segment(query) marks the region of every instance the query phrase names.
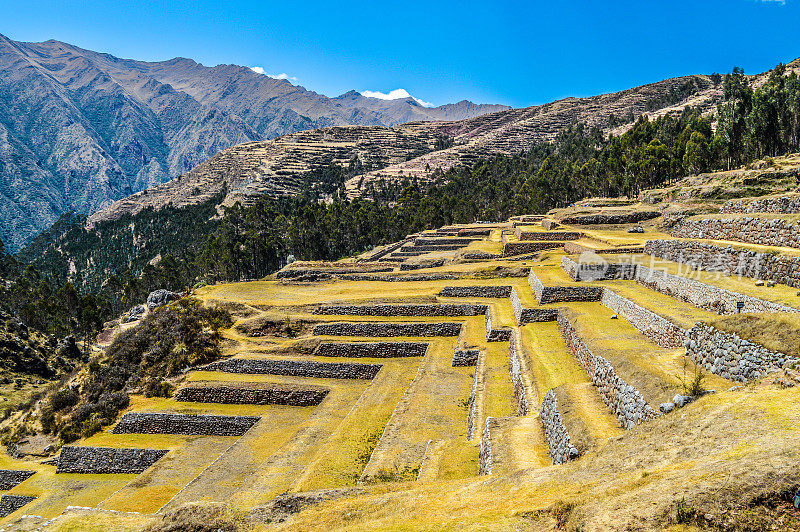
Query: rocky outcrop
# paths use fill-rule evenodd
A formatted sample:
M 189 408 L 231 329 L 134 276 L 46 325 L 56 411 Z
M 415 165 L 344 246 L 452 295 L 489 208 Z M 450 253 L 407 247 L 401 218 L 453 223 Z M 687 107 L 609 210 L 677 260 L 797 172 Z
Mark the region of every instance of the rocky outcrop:
M 709 371 L 728 379 L 740 382 L 744 382 L 762 377 L 768 373 L 799 362 L 797 358 L 780 353 L 771 351 L 759 345 L 740 338 L 738 335 L 724 332 L 713 327 L 698 323 L 692 328 L 686 331 L 685 342 L 686 355 L 690 357 L 696 364 L 703 367 Z
M 287 375 L 286 376 L 343 379 L 373 379 L 383 366 L 376 364 L 346 363 L 331 363 L 308 361 L 251 359 L 233 358 L 227 360 L 217 361 L 201 368 L 207 371 L 221 371 L 231 373 L 254 374 Z
M 759 279 L 768 280 L 794 287 L 800 287 L 800 256 L 776 255 L 743 249 L 736 249 L 731 246 L 724 246 L 695 242 L 676 240 L 648 240 L 645 245 L 645 253 L 667 260 L 690 265 L 695 268 L 710 271 L 715 271 Z
M 140 474 L 168 453 L 168 450 L 127 448 L 84 447 L 72 446 L 63 446 L 58 459 L 56 473 L 110 474 Z
M 10 490 L 30 477 L 35 473 L 35 471 L 21 470 L 0 470 L 0 491 L 5 491 Z
M 128 315 L 125 319 L 125 323 L 128 323 L 140 320 L 143 318 L 147 310 L 146 305 L 140 304 L 131 308 Z
M 458 323 L 395 323 L 373 322 L 338 322 L 318 324 L 314 327 L 313 335 L 364 337 L 434 337 L 438 336 L 451 337 L 460 335 L 462 325 Z
M 379 304 L 375 305 L 327 305 L 316 308 L 313 313 L 323 315 L 385 316 L 404 316 L 435 317 L 439 316 L 454 317 L 483 315 L 486 311 L 486 305 L 466 304 Z
M 689 303 L 700 308 L 724 315 L 742 312 L 766 313 L 787 312 L 800 313 L 800 309 L 772 302 L 724 289 L 692 279 L 667 273 L 657 269 L 645 267 L 640 265 L 637 270 L 636 280 L 649 288 Z
M 420 342 L 321 342 L 314 351 L 314 355 L 318 356 L 333 357 L 364 358 L 420 357 L 426 354 L 429 344 Z
M 665 318 L 617 294 L 610 289 L 604 288 L 601 303 L 618 314 L 656 344 L 665 348 L 676 348 L 683 346 L 684 330 Z
M 555 465 L 561 464 L 578 457 L 579 453 L 578 449 L 571 443 L 570 436 L 559 411 L 555 392 L 551 388 L 545 395 L 542 401 L 540 412 L 540 419 L 542 423 L 550 455 Z
M 178 294 L 164 289 L 160 289 L 152 292 L 148 295 L 147 300 L 147 305 L 151 310 L 158 307 L 166 304 L 178 298 Z
M 602 356 L 594 355 L 579 336 L 567 317 L 561 312 L 558 318 L 559 330 L 570 352 L 587 372 L 591 380 L 598 390 L 603 401 L 617 418 L 623 428 L 630 429 L 641 423 L 659 416 L 646 401 L 639 390 L 630 385 L 617 375 L 611 364 Z
M 10 495 L 3 495 L 0 499 L 0 518 L 6 517 L 36 499 L 37 498 L 32 496 Z
M 322 402 L 329 392 L 327 388 L 313 387 L 300 388 L 300 387 L 277 385 L 233 385 L 216 384 L 212 385 L 189 385 L 178 390 L 175 395 L 176 401 L 189 402 L 232 404 L 280 405 L 297 406 L 315 406 Z
M 127 412 L 111 431 L 115 434 L 170 434 L 220 436 L 242 436 L 262 418 L 258 416 L 190 415 L 167 413 L 153 413 Z M 193 395 L 197 398 L 208 397 L 215 392 L 204 392 L 210 394 L 201 396 L 196 390 L 189 389 L 188 394 Z M 223 396 L 225 390 L 220 389 L 219 397 Z

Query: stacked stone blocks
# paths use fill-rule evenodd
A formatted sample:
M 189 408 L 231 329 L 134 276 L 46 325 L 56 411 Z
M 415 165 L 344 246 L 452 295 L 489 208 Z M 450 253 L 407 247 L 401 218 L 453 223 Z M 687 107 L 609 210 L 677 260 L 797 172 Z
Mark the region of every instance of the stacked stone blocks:
M 670 261 L 688 264 L 699 269 L 722 272 L 732 275 L 740 275 L 757 279 L 770 280 L 793 287 L 800 287 L 800 257 L 794 256 L 775 255 L 747 250 L 735 249 L 731 246 L 721 246 L 696 242 L 676 240 L 648 240 L 645 245 L 645 253 Z
M 58 460 L 56 473 L 110 474 L 136 474 L 141 473 L 167 454 L 168 450 L 150 449 L 93 447 L 64 446 L 61 450 Z
M 329 390 L 322 388 L 296 388 L 277 385 L 265 386 L 231 386 L 221 384 L 210 386 L 187 386 L 180 389 L 175 395 L 176 400 L 186 402 L 214 403 L 225 404 L 285 405 L 292 406 L 316 406 L 327 396 Z
M 556 465 L 561 464 L 578 457 L 580 453 L 576 447 L 572 445 L 568 431 L 564 424 L 563 419 L 559 411 L 555 392 L 551 389 L 545 395 L 542 402 L 540 410 L 540 419 L 542 423 L 551 458 Z
M 684 330 L 663 317 L 606 288 L 603 291 L 602 304 L 614 311 L 629 322 L 637 329 L 659 346 L 666 348 L 677 348 L 683 346 L 684 336 Z
M 309 361 L 230 358 L 207 365 L 202 368 L 208 371 L 221 371 L 229 373 L 281 375 L 301 377 L 345 379 L 373 379 L 383 366 L 376 364 L 348 363 L 332 363 Z
M 630 429 L 643 422 L 657 417 L 659 414 L 650 407 L 639 390 L 630 385 L 617 375 L 613 367 L 605 358 L 593 354 L 581 339 L 568 319 L 564 314 L 560 313 L 558 319 L 559 330 L 569 350 L 587 372 L 591 380 L 598 390 L 603 401 L 615 415 L 623 428 Z
M 261 419 L 257 416 L 190 415 L 167 413 L 154 413 L 130 412 L 125 414 L 115 426 L 112 432 L 116 434 L 169 434 L 215 436 L 242 436 Z
M 33 475 L 36 471 L 20 470 L 0 470 L 0 491 L 10 490 L 24 481 Z
M 799 362 L 797 358 L 780 353 L 771 351 L 755 343 L 742 339 L 737 334 L 727 333 L 710 326 L 699 323 L 692 328 L 686 331 L 685 342 L 686 355 L 696 363 L 711 372 L 733 381 L 744 382 L 761 377 L 770 372 L 795 364 Z
M 10 495 L 3 495 L 0 499 L 0 518 L 6 517 L 36 499 L 37 498 L 32 496 Z
M 314 351 L 315 356 L 357 358 L 383 358 L 416 357 L 425 356 L 430 344 L 421 342 L 321 342 Z
M 398 316 L 409 317 L 413 316 L 428 317 L 449 316 L 447 317 L 476 316 L 484 314 L 486 310 L 486 305 L 472 304 L 378 304 L 376 305 L 327 305 L 316 308 L 313 313 L 321 315 L 385 316 Z
M 314 335 L 362 337 L 450 337 L 459 336 L 461 329 L 461 324 L 444 322 L 440 323 L 407 323 L 359 322 L 336 322 L 316 325 L 313 330 Z

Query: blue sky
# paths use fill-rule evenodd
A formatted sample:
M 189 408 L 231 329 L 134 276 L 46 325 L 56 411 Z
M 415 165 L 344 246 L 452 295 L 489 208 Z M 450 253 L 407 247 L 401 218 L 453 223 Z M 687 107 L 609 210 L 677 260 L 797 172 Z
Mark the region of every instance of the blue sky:
M 439 104 L 467 99 L 479 102 L 502 103 L 518 107 L 547 102 L 567 96 L 584 96 L 623 89 L 681 74 L 727 72 L 736 64 L 752 74 L 800 56 L 800 0 L 776 0 L 568 1 L 405 1 L 340 2 L 308 0 L 272 2 L 203 0 L 167 2 L 143 0 L 127 2 L 0 0 L 0 32 L 15 40 L 40 41 L 52 38 L 117 56 L 157 61 L 178 56 L 189 57 L 207 65 L 227 63 L 262 67 L 267 74 L 285 74 L 307 88 L 333 97 L 349 90 L 385 92 L 400 88 L 425 101 Z

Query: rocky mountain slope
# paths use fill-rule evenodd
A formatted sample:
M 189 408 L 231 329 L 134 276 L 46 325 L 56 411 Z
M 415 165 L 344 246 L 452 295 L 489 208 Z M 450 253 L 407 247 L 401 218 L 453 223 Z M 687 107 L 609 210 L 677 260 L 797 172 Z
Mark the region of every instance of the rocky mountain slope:
M 687 104 L 709 112 L 721 96 L 721 90 L 708 76 L 696 75 L 670 79 L 615 93 L 585 98 L 569 98 L 540 106 L 502 111 L 451 122 L 412 122 L 392 127 L 364 126 L 337 127 L 293 133 L 273 140 L 244 144 L 224 151 L 178 179 L 124 199 L 93 215 L 90 222 L 117 218 L 126 213 L 134 213 L 146 207 L 158 208 L 169 203 L 180 205 L 200 203 L 227 186 L 226 205 L 241 200 L 245 205 L 261 194 L 283 194 L 296 192 L 303 178 L 310 171 L 335 162 L 346 167 L 355 161 L 363 170 L 347 180 L 347 194 L 354 197 L 365 194 L 371 181 L 399 179 L 412 176 L 425 179 L 436 170 L 471 164 L 481 158 L 514 153 L 529 148 L 537 142 L 551 140 L 565 127 L 578 121 L 618 134 L 626 130 L 636 117 L 644 114 L 652 117 L 681 111 Z M 448 110 L 441 109 L 446 118 L 461 114 L 457 104 Z
M 349 93 L 333 99 L 237 65 L 204 66 L 184 57 L 155 63 L 123 59 L 56 41 L 37 43 L 14 42 L 0 34 L 0 164 L 0 238 L 14 251 L 65 212 L 91 213 L 133 193 L 160 184 L 195 167 L 222 150 L 245 142 L 269 139 L 302 130 L 343 125 L 391 126 L 405 121 L 454 120 L 500 110 L 506 106 L 460 103 L 427 109 L 411 98 L 386 101 Z

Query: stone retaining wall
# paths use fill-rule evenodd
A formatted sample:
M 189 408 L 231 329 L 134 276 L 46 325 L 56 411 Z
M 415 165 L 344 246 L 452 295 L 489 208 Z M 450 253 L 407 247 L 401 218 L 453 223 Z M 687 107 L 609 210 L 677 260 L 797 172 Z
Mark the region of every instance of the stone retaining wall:
M 111 433 L 118 434 L 169 434 L 215 436 L 242 436 L 256 423 L 260 420 L 259 416 L 188 415 L 182 414 L 160 413 L 127 412 L 115 426 Z
M 685 343 L 686 354 L 697 364 L 716 374 L 728 379 L 741 382 L 759 378 L 770 372 L 798 362 L 798 359 L 778 352 L 771 351 L 757 344 L 741 339 L 738 335 L 724 332 L 713 327 L 699 323 L 686 332 Z
M 442 244 L 440 245 L 416 245 L 411 249 L 419 251 L 424 251 L 425 253 L 443 251 L 453 251 L 461 249 L 467 246 L 469 244 Z
M 634 279 L 636 275 L 637 265 L 632 263 L 578 263 L 568 257 L 564 256 L 561 261 L 561 268 L 575 281 L 621 280 L 630 280 Z
M 450 273 L 418 273 L 420 274 L 401 275 L 359 274 L 337 275 L 337 278 L 344 280 L 352 281 L 395 282 L 414 282 L 429 281 L 454 280 L 462 278 L 461 275 Z
M 386 358 L 409 357 L 420 357 L 426 354 L 429 344 L 421 342 L 321 342 L 314 351 L 315 356 L 357 358 Z
M 436 317 L 441 316 L 454 317 L 483 315 L 486 311 L 486 305 L 476 304 L 376 304 L 374 305 L 328 305 L 317 307 L 313 312 L 314 314 L 327 315 L 381 316 L 426 317 Z
M 327 396 L 329 390 L 322 388 L 295 388 L 276 385 L 256 386 L 230 386 L 221 384 L 210 386 L 187 386 L 179 389 L 175 395 L 177 401 L 190 402 L 232 404 L 280 405 L 299 406 L 316 406 Z
M 778 197 L 763 198 L 751 201 L 739 200 L 730 200 L 725 203 L 720 212 L 723 213 L 770 213 L 793 214 L 800 213 L 800 196 L 776 196 Z
M 764 219 L 746 216 L 747 217 L 727 218 L 685 219 L 672 228 L 670 233 L 673 237 L 736 241 L 769 246 L 783 246 L 800 248 L 800 224 L 793 224 L 782 219 Z
M 435 268 L 443 266 L 446 262 L 445 259 L 440 259 L 436 260 L 432 260 L 418 263 L 412 263 L 404 262 L 400 264 L 400 271 L 406 271 L 415 270 L 429 268 Z
M 726 272 L 732 275 L 740 275 L 757 279 L 770 280 L 793 287 L 800 287 L 800 257 L 792 256 L 775 255 L 747 250 L 735 249 L 730 246 L 721 246 L 703 243 L 675 240 L 648 240 L 645 245 L 645 253 L 667 260 L 691 265 L 702 270 Z
M 473 379 L 473 385 L 471 389 L 468 412 L 467 429 L 467 440 L 472 441 L 475 431 L 475 422 L 479 414 L 478 410 L 479 406 L 478 403 L 479 387 L 482 395 L 484 390 L 483 372 L 485 367 L 485 358 L 481 359 L 479 354 L 475 365 L 475 369 Z
M 462 325 L 458 323 L 394 323 L 372 322 L 338 322 L 334 323 L 325 323 L 316 325 L 313 330 L 314 335 L 366 337 L 454 337 L 459 335 Z
M 544 250 L 562 247 L 564 243 L 559 241 L 540 241 L 538 242 L 525 241 L 521 242 L 506 242 L 503 247 L 503 257 L 532 253 Z
M 202 368 L 208 371 L 221 371 L 231 373 L 254 374 L 286 375 L 291 376 L 302 377 L 345 379 L 373 379 L 382 367 L 378 364 L 346 363 L 331 363 L 308 361 L 282 360 L 269 360 L 232 358 L 227 360 L 217 361 Z
M 552 220 L 546 219 L 545 219 L 541 221 L 541 225 L 544 229 L 549 230 L 553 230 L 559 227 L 560 224 Z
M 480 349 L 476 348 L 466 348 L 456 347 L 452 361 L 452 367 L 461 367 L 476 366 L 480 352 Z
M 605 358 L 593 354 L 580 338 L 572 325 L 564 314 L 560 313 L 557 320 L 560 332 L 567 346 L 572 354 L 585 369 L 604 402 L 615 415 L 623 428 L 630 429 L 640 423 L 657 417 L 659 414 L 648 405 L 640 391 L 628 384 L 616 374 L 612 366 Z
M 526 393 L 522 375 L 521 363 L 516 348 L 516 340 L 514 331 L 512 329 L 509 341 L 509 354 L 510 360 L 509 369 L 512 382 L 514 388 L 515 402 L 517 406 L 516 411 L 516 415 L 520 416 L 524 416 L 528 414 L 530 405 L 529 400 Z
M 566 253 L 579 255 L 585 252 L 588 252 L 596 254 L 633 254 L 642 253 L 644 248 L 640 246 L 617 247 L 598 249 L 591 248 L 574 242 L 566 242 L 564 245 L 564 249 Z
M 563 224 L 576 225 L 624 224 L 634 223 L 655 218 L 662 214 L 658 211 L 632 211 L 634 212 L 614 213 L 601 213 L 585 215 L 576 215 L 564 217 L 559 221 Z
M 463 228 L 458 231 L 458 237 L 489 237 L 492 231 L 496 227 L 489 227 L 487 228 Z
M 6 517 L 37 498 L 32 496 L 8 495 L 3 495 L 0 499 L 0 518 Z
M 512 286 L 447 286 L 440 291 L 439 296 L 444 297 L 465 297 L 488 298 L 505 298 L 510 296 L 512 290 Z
M 363 262 L 376 261 L 382 257 L 391 253 L 400 248 L 407 243 L 411 242 L 412 239 L 407 238 L 398 242 L 391 244 L 387 246 L 381 250 L 373 253 L 361 261 Z
M 601 301 L 603 288 L 601 287 L 579 286 L 567 286 L 545 287 L 535 274 L 531 268 L 528 278 L 529 285 L 540 304 L 559 302 L 590 301 Z
M 579 453 L 578 449 L 571 443 L 570 437 L 558 408 L 556 396 L 555 392 L 551 389 L 545 395 L 542 402 L 540 412 L 540 419 L 544 428 L 545 438 L 548 444 L 549 452 L 554 464 L 561 464 L 578 457 Z
M 490 426 L 493 421 L 493 417 L 487 417 L 485 425 L 480 442 L 479 449 L 479 475 L 490 475 L 492 472 L 492 456 L 491 433 Z
M 63 446 L 58 459 L 56 473 L 109 474 L 137 474 L 144 471 L 168 453 L 168 450 L 152 449 L 121 448 Z
M 724 315 L 738 313 L 737 303 L 744 303 L 741 312 L 769 313 L 782 312 L 800 312 L 799 309 L 753 297 L 724 289 L 681 276 L 673 275 L 663 271 L 639 265 L 636 276 L 636 280 L 649 288 L 704 309 Z
M 30 477 L 35 473 L 35 471 L 21 470 L 0 470 L 0 491 L 5 491 L 10 490 Z
M 512 330 L 508 328 L 493 328 L 493 314 L 490 307 L 485 314 L 486 341 L 489 342 L 508 341 Z
M 606 288 L 603 292 L 601 303 L 618 314 L 646 336 L 658 345 L 665 348 L 677 348 L 683 346 L 685 331 L 665 318 Z
M 510 295 L 510 300 L 515 317 L 517 325 L 521 326 L 528 323 L 539 322 L 555 321 L 557 314 L 557 309 L 551 308 L 527 308 L 523 307 L 520 299 L 516 290 L 512 288 Z
M 463 247 L 468 245 L 473 242 L 482 239 L 478 237 L 417 237 L 414 242 L 415 248 L 421 246 L 431 246 L 454 245 L 460 245 Z
M 567 231 L 556 231 L 552 232 L 544 231 L 526 231 L 521 227 L 517 227 L 514 233 L 518 240 L 523 241 L 560 241 L 577 240 L 583 236 L 581 232 Z

